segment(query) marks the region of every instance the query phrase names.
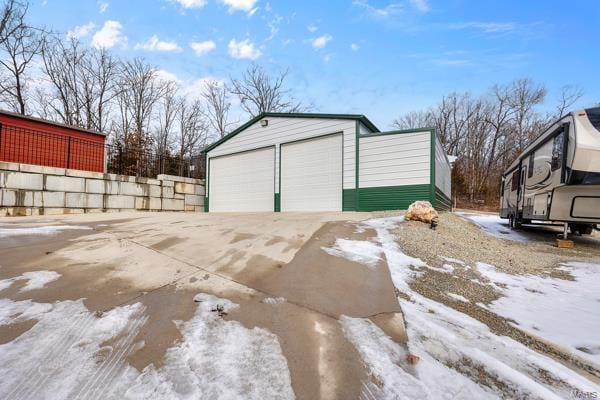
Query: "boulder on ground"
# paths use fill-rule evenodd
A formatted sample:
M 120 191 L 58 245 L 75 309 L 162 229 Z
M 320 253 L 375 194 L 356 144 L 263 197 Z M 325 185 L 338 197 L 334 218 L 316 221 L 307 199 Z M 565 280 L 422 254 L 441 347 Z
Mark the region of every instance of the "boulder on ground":
M 430 202 L 426 201 L 416 201 L 410 205 L 405 215 L 405 219 L 410 220 L 419 221 L 427 223 L 437 222 L 439 216 L 437 212 L 433 207 Z

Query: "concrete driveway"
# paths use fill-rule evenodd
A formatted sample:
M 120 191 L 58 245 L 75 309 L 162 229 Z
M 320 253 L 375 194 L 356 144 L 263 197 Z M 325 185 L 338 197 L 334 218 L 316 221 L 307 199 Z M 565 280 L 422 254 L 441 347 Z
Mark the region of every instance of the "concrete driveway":
M 396 294 L 385 261 L 375 260 L 370 267 L 323 251 L 334 246 L 337 239 L 368 240 L 375 235 L 371 229 L 358 230 L 351 222 L 369 218 L 371 214 L 343 213 L 297 214 L 293 213 L 245 214 L 118 213 L 0 220 L 0 354 L 0 398 L 268 398 L 345 399 L 365 396 L 364 389 L 371 380 L 354 346 L 346 339 L 338 318 L 342 315 L 369 318 L 398 343 L 406 340 Z

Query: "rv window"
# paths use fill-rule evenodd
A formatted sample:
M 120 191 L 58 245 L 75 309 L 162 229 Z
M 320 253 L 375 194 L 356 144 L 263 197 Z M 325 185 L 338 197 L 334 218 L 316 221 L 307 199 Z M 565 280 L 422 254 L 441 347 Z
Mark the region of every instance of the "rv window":
M 528 171 L 528 175 L 527 173 L 528 178 L 531 178 L 533 175 L 534 167 L 534 163 L 535 153 L 531 153 L 530 158 L 529 156 Z
M 516 171 L 512 174 L 511 181 L 511 191 L 516 191 L 518 187 L 519 173 L 518 169 L 517 171 Z
M 563 159 L 564 137 L 564 131 L 554 137 L 553 147 L 552 151 L 551 170 L 554 171 L 561 168 Z

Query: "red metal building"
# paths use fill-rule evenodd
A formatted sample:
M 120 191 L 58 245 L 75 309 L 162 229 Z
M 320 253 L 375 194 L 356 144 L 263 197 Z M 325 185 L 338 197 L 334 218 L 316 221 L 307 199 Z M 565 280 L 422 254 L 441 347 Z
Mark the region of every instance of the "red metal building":
M 104 172 L 105 160 L 105 134 L 81 128 L 66 125 L 50 121 L 0 110 L 0 161 L 30 164 L 99 172 Z

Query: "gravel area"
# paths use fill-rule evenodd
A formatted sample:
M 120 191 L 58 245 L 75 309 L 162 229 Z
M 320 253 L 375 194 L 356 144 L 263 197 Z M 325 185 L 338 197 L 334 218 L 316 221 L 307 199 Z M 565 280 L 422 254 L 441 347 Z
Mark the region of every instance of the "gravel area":
M 430 229 L 428 225 L 419 222 L 407 221 L 399 226 L 394 232 L 403 252 L 410 256 L 420 258 L 428 264 L 429 268 L 411 283 L 411 288 L 417 292 L 436 301 L 443 303 L 484 323 L 496 334 L 509 336 L 534 349 L 549 355 L 597 381 L 600 379 L 600 372 L 579 360 L 574 359 L 562 351 L 515 327 L 510 321 L 476 304 L 488 304 L 501 296 L 475 268 L 477 261 L 493 265 L 500 271 L 512 274 L 528 274 L 566 279 L 573 279 L 567 272 L 557 269 L 562 262 L 577 260 L 600 263 L 600 239 L 596 233 L 591 237 L 575 237 L 576 247 L 572 249 L 558 249 L 552 245 L 557 232 L 547 230 L 532 234 L 535 240 L 530 242 L 519 242 L 504 240 L 488 235 L 473 223 L 451 213 L 442 213 L 436 230 Z

